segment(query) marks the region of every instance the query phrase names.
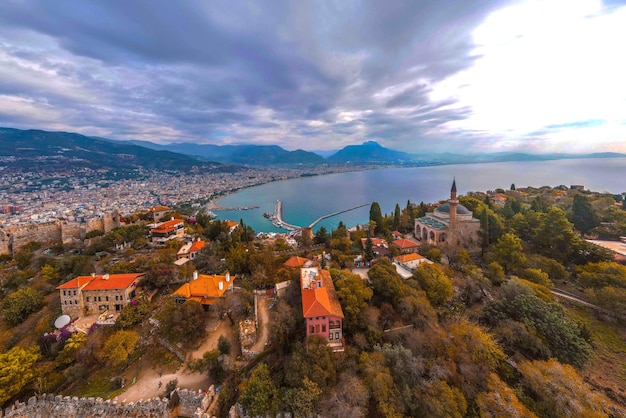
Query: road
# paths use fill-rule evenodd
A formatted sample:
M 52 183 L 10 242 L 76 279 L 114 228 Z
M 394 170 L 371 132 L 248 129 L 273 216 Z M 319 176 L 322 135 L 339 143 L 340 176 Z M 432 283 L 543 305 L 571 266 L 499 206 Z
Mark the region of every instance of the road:
M 264 350 L 267 342 L 269 338 L 270 324 L 269 319 L 269 308 L 268 306 L 271 301 L 271 296 L 265 295 L 257 295 L 258 301 L 258 316 L 257 321 L 258 325 L 257 334 L 257 342 L 249 349 L 256 352 L 260 352 Z

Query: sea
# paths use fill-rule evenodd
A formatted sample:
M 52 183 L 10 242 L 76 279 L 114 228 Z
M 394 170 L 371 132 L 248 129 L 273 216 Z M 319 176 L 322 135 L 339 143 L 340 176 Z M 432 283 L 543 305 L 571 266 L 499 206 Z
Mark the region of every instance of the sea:
M 626 192 L 626 158 L 607 158 L 603 159 L 572 159 L 541 161 L 507 162 L 450 165 L 403 168 L 390 168 L 298 178 L 274 182 L 242 190 L 221 199 L 217 202 L 220 207 L 234 207 L 259 206 L 255 209 L 215 212 L 220 220 L 242 221 L 256 232 L 286 232 L 276 227 L 262 214 L 273 213 L 276 199 L 282 202 L 284 221 L 293 225 L 308 226 L 322 216 L 366 204 L 366 206 L 322 220 L 313 227 L 314 232 L 323 226 L 329 231 L 335 228 L 341 220 L 347 227 L 368 224 L 370 203 L 378 202 L 384 215 L 393 213 L 396 203 L 402 208 L 406 207 L 408 201 L 430 203 L 449 198 L 452 181 L 456 179 L 458 194 L 463 195 L 470 191 L 485 191 L 500 188 L 509 189 L 513 183 L 517 187 L 566 186 L 581 185 L 590 190 L 617 194 Z

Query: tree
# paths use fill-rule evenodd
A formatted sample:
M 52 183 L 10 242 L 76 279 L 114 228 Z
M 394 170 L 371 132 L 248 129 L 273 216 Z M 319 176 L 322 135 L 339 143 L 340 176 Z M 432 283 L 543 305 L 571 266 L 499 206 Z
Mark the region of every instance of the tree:
M 102 348 L 101 357 L 106 364 L 114 368 L 122 366 L 130 357 L 134 352 L 136 345 L 139 340 L 139 336 L 138 332 L 121 330 L 116 332 L 109 337 Z
M 27 318 L 30 314 L 39 310 L 43 302 L 43 297 L 41 293 L 29 287 L 20 289 L 12 293 L 3 300 L 2 305 L 2 310 L 5 319 L 10 325 L 14 326 L 19 324 Z
M 385 230 L 384 226 L 384 222 L 380 206 L 378 202 L 372 202 L 370 209 L 370 215 L 369 220 L 376 223 L 375 230 L 375 234 L 380 234 Z
M 321 395 L 321 391 L 316 383 L 305 377 L 300 388 L 291 388 L 286 390 L 283 396 L 282 402 L 286 409 L 292 412 L 294 417 L 308 417 L 314 415 L 318 401 Z
M 353 274 L 343 271 L 332 269 L 330 272 L 337 290 L 337 295 L 343 310 L 345 316 L 344 327 L 347 331 L 354 332 L 361 328 L 363 323 L 362 314 L 363 310 L 367 307 L 369 301 L 373 295 L 372 289 L 365 285 L 364 281 L 359 275 Z
M 422 289 L 426 292 L 426 296 L 433 305 L 442 305 L 452 296 L 453 292 L 452 282 L 448 277 L 447 278 L 440 266 L 434 264 L 422 263 L 415 271 L 412 278 L 416 280 Z
M 551 207 L 547 212 L 540 226 L 533 231 L 532 244 L 540 254 L 564 263 L 571 261 L 573 257 L 578 251 L 581 245 L 580 241 L 573 229 L 573 225 L 568 221 L 565 212 L 559 208 L 555 207 Z
M 435 417 L 441 417 L 460 418 L 464 417 L 467 410 L 467 402 L 462 392 L 457 388 L 449 386 L 445 381 L 440 380 L 436 380 L 422 387 L 418 387 L 413 389 L 419 393 L 418 398 L 420 401 L 418 410 L 419 414 L 414 416 Z
M 513 271 L 522 266 L 526 259 L 520 239 L 515 235 L 511 233 L 507 233 L 502 236 L 492 247 L 491 257 L 492 261 L 496 261 L 503 267 L 505 274 L 509 274 Z
M 58 353 L 57 360 L 62 364 L 68 364 L 72 363 L 75 359 L 76 354 L 79 349 L 84 346 L 87 340 L 87 335 L 81 332 L 75 332 L 66 342 L 61 352 Z
M 515 191 L 516 189 L 516 187 L 514 183 L 512 183 L 510 187 L 510 190 Z
M 398 230 L 400 226 L 401 222 L 401 210 L 399 204 L 396 204 L 394 211 L 394 216 L 393 223 L 394 229 Z
M 488 391 L 479 393 L 476 398 L 476 402 L 480 410 L 480 418 L 497 418 L 501 417 L 522 418 L 536 418 L 536 415 L 527 409 L 519 400 L 514 391 L 495 374 L 491 373 L 487 381 Z
M 0 355 L 0 405 L 2 405 L 8 400 L 17 394 L 36 377 L 34 365 L 41 355 L 37 347 L 32 347 L 27 349 L 17 346 L 6 352 Z
M 574 196 L 572 210 L 571 221 L 576 229 L 584 234 L 600 224 L 599 218 L 595 210 L 585 196 L 578 194 Z
M 222 335 L 221 334 L 218 340 L 218 349 L 221 354 L 226 354 L 226 355 L 230 354 L 231 350 L 231 343 L 229 342 L 227 338 Z
M 555 358 L 547 361 L 523 361 L 518 366 L 518 370 L 522 375 L 524 384 L 538 400 L 537 407 L 541 416 L 551 416 L 581 418 L 612 416 L 610 400 L 593 389 L 581 378 L 573 367 L 561 364 Z
M 330 242 L 330 237 L 328 233 L 326 228 L 323 226 L 321 226 L 316 233 L 314 239 L 314 243 L 317 244 L 328 245 Z
M 368 236 L 366 240 L 366 243 L 364 251 L 364 256 L 366 260 L 366 261 L 370 261 L 374 259 L 373 244 L 372 238 Z
M 55 267 L 49 264 L 45 264 L 41 269 L 41 273 L 44 280 L 52 282 L 56 281 L 59 277 L 59 273 Z
M 121 310 L 119 315 L 115 323 L 116 329 L 128 329 L 142 322 L 146 315 L 151 311 L 151 307 L 147 301 L 142 300 L 138 302 L 134 301 L 133 303 L 127 305 Z
M 160 323 L 160 332 L 172 342 L 176 343 L 178 342 L 190 344 L 196 341 L 205 334 L 205 324 L 206 318 L 204 310 L 201 304 L 197 301 L 189 300 L 182 304 L 176 304 L 173 298 L 166 298 L 156 316 Z
M 249 378 L 240 384 L 240 394 L 239 401 L 249 415 L 254 416 L 269 414 L 275 414 L 279 406 L 278 392 L 270 376 L 269 369 L 265 363 L 260 363 L 253 371 Z

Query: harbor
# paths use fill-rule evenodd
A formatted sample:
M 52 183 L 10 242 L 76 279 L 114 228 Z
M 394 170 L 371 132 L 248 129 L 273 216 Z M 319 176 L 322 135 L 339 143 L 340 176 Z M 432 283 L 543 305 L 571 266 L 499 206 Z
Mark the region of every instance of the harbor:
M 281 228 L 290 231 L 295 234 L 300 232 L 303 228 L 303 227 L 287 223 L 283 218 L 283 208 L 281 200 L 276 200 L 274 207 L 274 214 L 265 213 L 264 216 L 270 220 L 275 227 Z M 310 224 L 307 228 L 311 229 L 318 223 L 324 219 L 357 209 L 364 207 L 369 205 L 371 203 L 365 203 L 363 204 L 346 209 L 334 212 L 320 217 Z

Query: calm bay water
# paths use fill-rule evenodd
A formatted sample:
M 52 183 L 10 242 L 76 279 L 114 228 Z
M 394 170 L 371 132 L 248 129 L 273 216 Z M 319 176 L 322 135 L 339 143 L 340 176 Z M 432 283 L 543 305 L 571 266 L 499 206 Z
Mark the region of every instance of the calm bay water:
M 402 209 L 408 202 L 433 202 L 448 198 L 452 180 L 455 176 L 459 195 L 472 191 L 484 191 L 499 188 L 508 189 L 513 182 L 518 187 L 532 186 L 536 187 L 581 184 L 590 190 L 620 193 L 626 191 L 626 158 L 608 159 L 584 159 L 531 162 L 510 162 L 435 166 L 431 167 L 397 168 L 345 173 L 293 179 L 271 183 L 243 190 L 219 200 L 218 204 L 223 207 L 260 206 L 259 209 L 240 211 L 216 211 L 219 219 L 242 220 L 257 232 L 285 232 L 273 226 L 269 220 L 263 217 L 264 212 L 272 213 L 276 199 L 283 201 L 283 217 L 286 222 L 305 227 L 321 216 L 367 203 L 368 206 L 323 220 L 314 229 L 324 226 L 330 231 L 341 219 L 348 227 L 367 223 L 369 218 L 369 203 L 378 201 L 384 214 L 392 213 L 397 202 Z

